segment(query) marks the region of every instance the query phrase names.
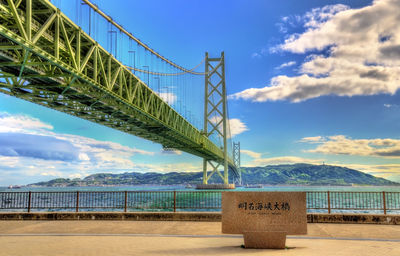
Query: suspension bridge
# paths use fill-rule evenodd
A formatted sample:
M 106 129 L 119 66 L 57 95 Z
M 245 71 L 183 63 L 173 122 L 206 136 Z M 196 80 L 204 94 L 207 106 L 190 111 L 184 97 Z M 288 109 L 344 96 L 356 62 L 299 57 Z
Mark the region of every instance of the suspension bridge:
M 232 148 L 226 94 L 224 54 L 211 57 L 207 54 L 201 62 L 193 68 L 185 68 L 166 58 L 135 37 L 93 3 L 87 0 L 60 1 L 36 0 L 0 0 L 0 92 L 125 132 L 161 144 L 165 150 L 180 150 L 203 158 L 203 184 L 207 184 L 211 176 L 215 174 L 221 177 L 225 185 L 229 183 L 228 174 L 230 170 L 235 176 L 239 175 L 237 163 L 238 151 L 232 153 Z

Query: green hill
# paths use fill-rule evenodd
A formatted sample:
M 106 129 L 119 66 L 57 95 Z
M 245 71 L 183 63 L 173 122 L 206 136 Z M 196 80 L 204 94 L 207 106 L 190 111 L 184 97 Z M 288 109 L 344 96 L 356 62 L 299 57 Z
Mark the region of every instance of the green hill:
M 242 168 L 242 179 L 245 184 L 272 184 L 276 185 L 278 184 L 301 185 L 349 185 L 353 184 L 362 185 L 373 185 L 377 186 L 394 185 L 400 185 L 399 183 L 394 182 L 381 178 L 376 177 L 356 170 L 338 166 L 326 165 L 295 164 L 293 165 L 273 165 L 262 167 L 252 167 Z
M 324 165 L 298 164 L 292 165 L 271 165 L 263 167 L 242 167 L 242 178 L 244 184 L 297 185 L 372 185 L 376 186 L 399 185 L 399 183 L 376 177 L 356 170 L 338 166 Z M 118 185 L 142 185 L 146 184 L 159 185 L 197 184 L 202 182 L 202 172 L 173 172 L 164 174 L 151 172 L 147 173 L 126 172 L 121 174 L 100 173 L 88 176 L 83 179 L 66 179 L 60 178 L 44 182 L 35 183 L 30 185 L 37 186 L 62 187 L 63 186 L 87 186 Z M 220 179 L 215 174 L 208 183 L 221 183 Z

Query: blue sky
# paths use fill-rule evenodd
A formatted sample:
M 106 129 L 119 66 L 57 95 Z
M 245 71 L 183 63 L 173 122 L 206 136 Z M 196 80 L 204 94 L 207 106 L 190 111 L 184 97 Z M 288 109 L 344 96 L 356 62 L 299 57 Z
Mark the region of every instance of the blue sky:
M 400 0 L 364 1 L 273 1 L 254 0 L 212 1 L 157 0 L 139 1 L 96 1 L 98 5 L 129 31 L 163 55 L 185 67 L 191 67 L 199 63 L 207 50 L 213 56 L 225 51 L 226 61 L 226 75 L 229 98 L 229 110 L 234 140 L 242 142 L 242 166 L 259 166 L 274 164 L 303 162 L 318 164 L 324 163 L 345 166 L 400 182 L 400 93 L 400 48 L 399 25 Z M 160 145 L 8 96 L 0 94 L 0 185 L 23 184 L 60 177 L 82 177 L 98 172 L 151 171 L 163 172 L 178 171 L 200 171 L 202 160 L 184 153 L 164 153 Z M 59 0 L 54 2 L 67 12 L 66 0 Z

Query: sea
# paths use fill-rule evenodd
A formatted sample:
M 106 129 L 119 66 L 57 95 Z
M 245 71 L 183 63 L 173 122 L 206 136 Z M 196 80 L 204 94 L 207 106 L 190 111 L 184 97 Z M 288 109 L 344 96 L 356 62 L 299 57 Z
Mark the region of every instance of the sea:
M 195 189 L 195 187 L 188 187 L 184 185 L 139 185 L 135 186 L 96 186 L 74 187 L 31 187 L 23 186 L 17 189 L 13 188 L 11 189 L 7 187 L 0 187 L 0 192 L 23 192 L 27 191 L 38 192 L 73 191 L 200 191 Z M 320 191 L 357 192 L 400 192 L 400 186 L 309 186 L 277 185 L 264 185 L 261 187 L 238 187 L 231 191 L 295 191 L 314 192 Z
M 16 188 L 0 187 L 0 211 L 11 211 L 16 208 L 26 212 L 28 199 L 28 193 L 6 193 L 10 192 L 40 192 L 32 194 L 32 211 L 49 211 L 74 210 L 78 200 L 81 211 L 121 211 L 124 207 L 124 199 L 129 211 L 171 211 L 175 208 L 173 203 L 176 199 L 176 211 L 221 211 L 221 196 L 220 192 L 196 193 L 184 193 L 195 191 L 205 192 L 205 190 L 197 190 L 193 187 L 182 185 L 142 185 L 138 186 L 59 187 L 26 187 Z M 312 192 L 307 194 L 307 206 L 308 212 L 327 212 L 330 204 L 333 212 L 349 213 L 353 212 L 383 214 L 383 192 L 386 192 L 385 201 L 388 214 L 400 214 L 400 186 L 273 186 L 265 185 L 261 187 L 238 187 L 232 191 L 295 191 Z M 44 192 L 70 192 L 68 193 L 42 193 Z M 78 192 L 96 192 L 98 193 L 70 193 Z M 331 192 L 329 204 L 328 195 L 327 191 Z M 103 192 L 121 192 L 119 193 L 101 193 Z M 355 193 L 337 193 L 339 192 L 357 192 Z M 356 193 L 358 192 L 376 192 L 374 193 Z M 138 193 L 140 192 L 155 192 L 153 193 Z M 178 193 L 166 192 L 168 191 L 175 191 Z

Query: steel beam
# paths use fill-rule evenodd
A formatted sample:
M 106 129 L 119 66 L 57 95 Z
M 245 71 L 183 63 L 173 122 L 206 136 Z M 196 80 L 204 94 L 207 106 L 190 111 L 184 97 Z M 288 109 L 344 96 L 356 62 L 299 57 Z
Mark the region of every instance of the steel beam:
M 228 176 L 229 170 L 228 166 L 230 159 L 228 155 L 228 148 L 227 139 L 228 135 L 227 130 L 227 103 L 226 94 L 225 71 L 224 52 L 222 52 L 220 58 L 209 58 L 208 52 L 206 53 L 205 62 L 205 89 L 204 112 L 204 124 L 203 131 L 205 135 L 209 137 L 215 134 L 220 137 L 223 141 L 222 149 L 223 153 L 223 158 L 221 162 L 216 163 L 211 160 L 203 159 L 203 184 L 207 184 L 212 175 L 216 173 L 220 176 L 225 184 L 229 184 Z M 212 171 L 208 175 L 208 166 L 212 166 Z M 223 167 L 223 175 L 219 172 L 219 167 Z
M 208 161 L 213 161 L 217 163 L 234 163 L 231 158 L 208 138 L 207 134 L 202 133 L 172 108 L 143 82 L 128 69 L 47 0 L 24 0 L 16 2 L 12 0 L 2 0 L 0 4 L 0 71 L 2 79 L 7 80 L 7 85 L 0 83 L 3 92 L 51 108 L 89 120 L 178 149 L 201 157 Z M 103 121 L 112 112 L 119 114 L 110 118 L 116 122 Z M 93 109 L 83 114 L 86 105 L 90 109 L 91 104 Z M 224 75 L 218 70 L 217 76 Z M 150 127 L 162 127 L 162 129 L 154 129 Z M 100 97 L 102 100 L 93 105 Z M 137 121 L 125 121 L 133 119 Z

